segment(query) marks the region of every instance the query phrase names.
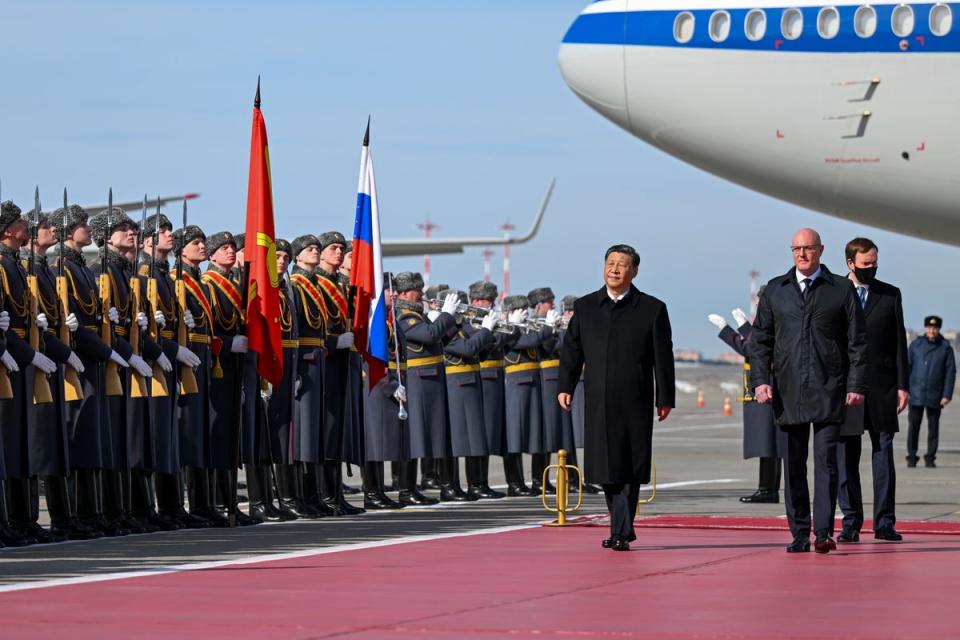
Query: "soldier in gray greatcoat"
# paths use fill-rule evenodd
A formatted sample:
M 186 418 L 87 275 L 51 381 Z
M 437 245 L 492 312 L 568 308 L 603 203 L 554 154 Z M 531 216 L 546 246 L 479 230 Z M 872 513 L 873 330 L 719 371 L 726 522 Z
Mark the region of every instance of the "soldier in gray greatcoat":
M 568 453 L 567 460 L 569 465 L 579 466 L 578 462 L 577 449 L 584 448 L 584 428 L 585 418 L 584 401 L 584 377 L 582 371 L 580 378 L 574 390 L 571 411 L 561 411 L 562 436 L 561 445 Z M 574 305 L 578 296 L 568 295 L 562 299 L 563 328 L 558 333 L 557 345 L 562 345 L 567 327 L 574 314 Z M 597 485 L 583 482 L 584 493 L 597 494 L 603 490 Z M 571 483 L 571 490 L 576 490 L 575 484 Z
M 536 487 L 536 481 L 542 477 L 543 471 L 550 463 L 551 453 L 563 447 L 563 426 L 560 407 L 556 400 L 558 389 L 560 340 L 555 329 L 560 319 L 560 314 L 555 308 L 555 295 L 549 287 L 535 288 L 527 294 L 528 299 L 533 309 L 532 318 L 541 322 L 544 327 L 551 329 L 551 335 L 540 343 L 539 348 L 542 416 L 540 433 L 531 438 L 529 451 L 532 455 L 532 478 Z M 547 493 L 554 493 L 556 489 L 548 482 L 545 486 Z
M 411 463 L 405 466 L 401 478 L 401 503 L 423 504 L 422 497 L 416 491 L 416 460 L 422 458 L 441 458 L 451 455 L 446 406 L 446 384 L 443 363 L 443 345 L 454 335 L 456 324 L 453 314 L 457 306 L 456 296 L 449 296 L 440 309 L 425 314 L 423 306 L 423 280 L 419 273 L 405 272 L 396 275 L 394 284 L 398 299 L 394 302 L 397 313 L 397 327 L 405 342 L 407 366 L 407 393 L 410 399 L 408 424 Z

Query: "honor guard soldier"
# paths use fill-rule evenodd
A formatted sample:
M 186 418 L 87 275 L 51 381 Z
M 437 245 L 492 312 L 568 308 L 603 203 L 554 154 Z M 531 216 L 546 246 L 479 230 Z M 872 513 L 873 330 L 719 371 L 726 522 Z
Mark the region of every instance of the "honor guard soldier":
M 420 489 L 424 490 L 429 489 L 440 489 L 439 470 L 438 461 L 431 458 L 423 458 L 420 463 L 421 473 Z M 451 288 L 449 284 L 443 283 L 432 285 L 424 290 L 424 312 L 428 313 L 439 310 L 442 303 L 439 299 L 440 292 Z
M 346 241 L 344 248 L 343 261 L 338 270 L 341 281 L 345 286 L 349 286 L 352 268 L 353 249 L 352 245 L 352 241 Z
M 136 353 L 129 340 L 132 324 L 141 322 L 139 311 L 133 308 L 130 295 L 130 281 L 134 265 L 122 254 L 134 249 L 136 241 L 136 233 L 133 223 L 122 209 L 114 207 L 89 219 L 94 238 L 101 250 L 100 259 L 92 268 L 100 283 L 101 301 L 107 300 L 108 317 L 112 323 L 112 347 L 130 366 L 115 373 L 119 379 L 108 380 L 107 401 L 108 422 L 110 426 L 104 446 L 103 501 L 105 516 L 127 531 L 141 533 L 146 531 L 140 524 L 130 518 L 129 509 L 130 470 L 139 461 L 136 449 L 142 442 L 141 425 L 128 416 L 132 374 L 149 379 L 152 375 L 152 369 L 141 356 Z M 106 375 L 112 376 L 115 369 L 109 366 Z
M 549 287 L 533 289 L 528 295 L 528 299 L 534 310 L 532 317 L 540 322 L 544 329 L 550 329 L 550 335 L 543 340 L 539 346 L 539 360 L 541 388 L 542 416 L 540 433 L 531 439 L 532 469 L 532 480 L 536 482 L 542 478 L 543 471 L 550 463 L 551 453 L 563 447 L 563 427 L 560 407 L 556 401 L 559 372 L 559 354 L 560 344 L 556 328 L 561 316 L 555 308 L 555 295 Z M 547 493 L 553 494 L 555 490 L 548 482 L 545 486 Z
M 393 301 L 397 312 L 397 326 L 405 341 L 407 369 L 407 394 L 411 400 L 407 425 L 410 439 L 410 463 L 402 467 L 400 500 L 402 504 L 423 504 L 433 500 L 416 491 L 416 459 L 421 458 L 442 458 L 450 455 L 446 405 L 446 386 L 443 362 L 443 345 L 456 331 L 456 322 L 453 315 L 458 305 L 455 295 L 447 296 L 439 311 L 431 311 L 429 316 L 423 313 L 423 280 L 419 273 L 404 272 L 395 276 L 394 285 L 398 300 Z
M 181 316 L 178 323 L 177 338 L 179 346 L 187 346 L 201 362 L 194 370 L 184 367 L 180 367 L 179 427 L 181 463 L 186 470 L 189 513 L 195 526 L 229 527 L 229 520 L 213 508 L 213 475 L 211 471 L 211 410 L 210 406 L 211 388 L 211 374 L 214 360 L 213 349 L 213 310 L 201 284 L 200 264 L 208 259 L 205 234 L 197 225 L 189 225 L 175 232 L 175 244 L 178 260 L 170 275 L 174 279 Z
M 350 418 L 344 449 L 349 472 L 349 464 L 365 465 L 366 456 L 365 447 L 365 414 L 363 404 L 366 397 L 363 377 L 366 363 L 354 345 L 350 350 L 350 390 L 351 398 L 349 406 Z M 352 328 L 353 312 L 353 294 L 350 289 L 350 281 L 352 266 L 352 241 L 345 240 L 342 261 L 337 270 L 337 281 L 347 297 L 350 320 L 348 327 Z M 357 494 L 358 490 L 344 483 L 342 487 L 345 494 Z M 376 473 L 372 466 L 368 473 Z
M 494 345 L 493 330 L 496 324 L 496 317 L 492 314 L 485 314 L 479 327 L 474 327 L 466 317 L 466 313 L 456 313 L 457 328 L 455 334 L 444 346 L 444 360 L 448 398 L 448 411 L 452 457 L 443 459 L 441 463 L 441 500 L 478 500 L 481 496 L 476 488 L 481 484 L 482 462 L 489 454 L 486 432 L 480 368 L 481 353 Z M 475 488 L 472 493 L 464 493 L 460 487 L 457 463 L 459 457 L 465 457 L 468 486 Z M 448 290 L 443 295 L 456 294 L 459 303 L 465 307 L 468 297 L 463 291 Z
M 339 515 L 355 515 L 364 511 L 345 500 L 342 473 L 343 462 L 362 463 L 363 416 L 362 409 L 362 382 L 359 364 L 351 355 L 354 337 L 351 331 L 350 313 L 347 290 L 341 283 L 338 272 L 343 260 L 343 252 L 347 241 L 340 232 L 331 231 L 319 235 L 320 259 L 315 275 L 315 282 L 324 299 L 327 313 L 327 334 L 334 341 L 327 355 L 324 384 L 324 472 L 323 479 L 324 497 Z
M 506 495 L 489 487 L 489 462 L 492 455 L 502 456 L 506 455 L 505 440 L 504 362 L 504 352 L 519 336 L 519 330 L 508 333 L 499 329 L 493 332 L 494 339 L 492 344 L 481 351 L 479 360 L 483 405 L 483 414 L 488 455 L 477 458 L 471 480 L 470 463 L 468 459 L 468 493 L 481 498 L 500 498 Z M 490 282 L 478 281 L 470 285 L 468 291 L 471 305 L 478 308 L 489 309 L 488 314 L 498 320 L 499 312 L 493 309 L 498 296 L 497 286 Z M 507 463 L 504 458 L 504 469 Z
M 195 376 L 194 368 L 202 362 L 189 348 L 178 344 L 175 328 L 179 320 L 175 283 L 169 273 L 169 256 L 174 250 L 175 242 L 172 223 L 165 215 L 159 213 L 146 218 L 142 232 L 142 254 L 139 269 L 148 309 L 147 314 L 153 318 L 150 328 L 150 338 L 160 345 L 168 362 L 176 362 L 177 366 L 154 368 L 153 392 L 150 399 L 150 412 L 153 422 L 154 480 L 157 514 L 152 520 L 161 530 L 174 530 L 181 527 L 202 527 L 206 523 L 196 521 L 184 510 L 181 477 L 180 445 L 178 419 L 179 386 L 181 369 L 186 368 Z M 158 393 L 157 389 L 165 389 L 165 393 Z
M 315 271 L 319 262 L 320 244 L 315 235 L 304 235 L 294 239 L 290 246 L 296 263 L 290 276 L 290 292 L 293 302 L 293 323 L 298 333 L 296 376 L 294 384 L 293 431 L 292 455 L 299 472 L 294 477 L 295 485 L 283 492 L 296 495 L 296 507 L 286 501 L 286 506 L 293 508 L 300 515 L 313 518 L 334 515 L 334 510 L 322 500 L 322 481 L 324 457 L 324 374 L 328 343 L 326 326 L 327 310 L 323 295 L 317 287 Z
M 225 231 L 209 235 L 206 242 L 209 259 L 208 268 L 201 279 L 213 313 L 213 330 L 217 339 L 211 378 L 211 465 L 216 475 L 216 505 L 230 513 L 236 513 L 237 525 L 246 526 L 257 522 L 237 509 L 236 476 L 244 448 L 249 449 L 253 444 L 249 425 L 244 429 L 244 395 L 249 403 L 257 401 L 249 394 L 244 394 L 244 357 L 247 352 L 247 340 L 243 332 L 243 314 L 241 292 L 236 282 L 229 277 L 236 263 L 236 251 L 232 233 Z
M 561 411 L 564 438 L 563 448 L 568 451 L 568 464 L 578 466 L 576 450 L 584 448 L 584 425 L 585 421 L 584 400 L 584 381 L 582 371 L 573 394 L 571 411 Z M 562 323 L 563 327 L 558 336 L 558 344 L 562 345 L 567 328 L 574 315 L 574 307 L 578 296 L 568 295 L 562 299 Z M 585 493 L 597 494 L 603 490 L 598 485 L 584 482 L 583 489 Z

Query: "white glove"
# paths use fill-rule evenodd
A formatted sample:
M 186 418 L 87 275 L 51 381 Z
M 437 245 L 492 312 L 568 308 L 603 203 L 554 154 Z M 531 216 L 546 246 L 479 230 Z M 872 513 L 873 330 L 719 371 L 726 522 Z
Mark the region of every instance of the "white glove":
M 165 328 L 166 322 L 165 316 L 163 312 L 158 310 L 154 314 L 155 321 L 158 327 L 161 329 Z
M 145 312 L 139 312 L 137 316 L 136 321 L 142 331 L 147 329 L 149 322 L 148 318 Z
M 496 314 L 492 312 L 488 312 L 484 317 L 481 323 L 481 327 L 490 331 L 493 331 L 497 323 Z
M 736 327 L 744 326 L 742 325 L 747 324 L 748 320 L 746 315 L 742 309 L 738 308 L 732 310 L 732 315 L 736 323 Z
M 271 383 L 267 382 L 265 389 L 261 389 L 261 396 L 266 403 L 271 398 L 273 391 L 273 386 Z
M 120 356 L 120 354 L 115 351 L 111 351 L 109 358 L 111 361 L 124 368 L 129 368 L 129 363 Z
M 166 355 L 161 353 L 156 360 L 157 365 L 166 373 L 172 372 L 173 367 Z
M 727 326 L 727 322 L 723 317 L 717 314 L 709 314 L 708 317 L 708 321 L 719 329 L 723 330 L 722 329 Z
M 547 313 L 545 317 L 545 324 L 551 328 L 555 327 L 561 318 L 560 312 L 555 309 L 550 309 Z
M 47 374 L 51 374 L 55 372 L 57 367 L 56 363 L 40 352 L 36 352 L 31 363 L 35 367 Z
M 71 352 L 66 363 L 76 371 L 76 372 L 81 373 L 85 372 L 85 368 L 78 356 L 73 352 Z
M 191 311 L 188 309 L 184 311 L 182 319 L 187 328 L 191 330 L 195 328 L 196 324 L 193 316 Z
M 74 332 L 78 329 L 79 325 L 79 321 L 74 313 L 69 313 L 65 320 L 65 324 L 70 332 Z
M 8 330 L 10 325 L 10 319 L 8 311 L 4 311 L 0 313 L 0 331 L 4 332 Z
M 512 311 L 508 313 L 508 322 L 515 325 L 524 323 L 526 314 L 525 310 L 521 309 L 517 309 Z
M 247 353 L 248 347 L 247 337 L 243 335 L 234 336 L 231 342 L 231 347 L 230 351 L 233 353 Z
M 345 332 L 337 337 L 337 341 L 336 346 L 337 349 L 348 349 L 354 345 L 354 334 L 351 332 Z
M 108 311 L 108 317 L 110 321 L 115 324 L 119 322 L 119 315 L 117 309 L 114 307 L 110 307 Z
M 8 351 L 4 351 L 0 357 L 0 362 L 9 372 L 14 373 L 18 372 L 20 370 L 18 365 L 15 360 Z
M 456 312 L 459 302 L 457 294 L 451 293 L 445 296 L 441 309 L 441 313 L 445 313 L 453 315 Z
M 399 403 L 405 403 L 407 400 L 407 396 L 405 387 L 401 383 L 397 388 L 392 395 Z
M 48 321 L 46 315 L 43 313 L 38 313 L 36 320 L 37 326 L 40 331 L 45 331 L 48 327 Z
M 129 360 L 130 366 L 139 374 L 143 377 L 152 377 L 153 372 L 151 367 L 139 356 L 135 354 L 132 354 Z
M 441 312 L 440 312 L 436 310 L 432 310 L 427 313 L 428 318 L 431 322 L 435 322 L 437 318 L 441 315 Z
M 189 349 L 185 347 L 179 347 L 176 356 L 176 360 L 182 364 L 192 368 L 199 366 L 201 362 L 200 358 Z

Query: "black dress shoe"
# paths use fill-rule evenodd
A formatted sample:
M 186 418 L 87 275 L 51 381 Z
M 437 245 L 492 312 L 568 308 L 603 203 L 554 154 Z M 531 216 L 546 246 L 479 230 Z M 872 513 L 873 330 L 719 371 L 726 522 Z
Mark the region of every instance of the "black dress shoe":
M 488 486 L 480 485 L 469 486 L 467 491 L 468 495 L 474 496 L 478 499 L 500 499 L 506 497 L 506 494 L 495 490 Z
M 528 496 L 532 495 L 531 491 L 529 487 L 522 483 L 514 483 L 508 484 L 507 491 L 507 496 L 509 497 Z
M 249 507 L 249 511 L 248 516 L 254 520 L 258 523 L 262 523 L 268 521 L 268 517 L 263 506 L 261 505 L 251 504 Z M 276 519 L 272 521 L 277 521 Z
M 841 533 L 837 536 L 836 543 L 856 543 L 860 541 L 860 536 L 859 531 L 850 527 L 844 527 Z
M 21 528 L 24 535 L 35 539 L 38 543 L 43 544 L 66 541 L 66 536 L 59 533 L 53 532 L 43 528 L 38 523 L 34 522 L 26 525 Z
M 629 551 L 630 547 L 629 543 L 625 538 L 613 538 L 613 542 L 611 548 L 615 551 Z
M 241 527 L 252 526 L 257 524 L 261 524 L 263 521 L 255 519 L 249 515 L 238 509 L 236 513 L 236 524 Z
M 324 514 L 305 502 L 304 500 L 295 498 L 281 499 L 280 508 L 281 511 L 287 511 L 292 514 L 298 519 L 315 519 L 324 517 Z
M 210 527 L 219 528 L 230 528 L 230 523 L 229 519 L 216 510 L 211 508 L 191 512 L 191 515 L 198 517 L 208 522 Z
M 334 517 L 338 514 L 335 509 L 318 495 L 315 495 L 308 498 L 303 498 L 303 503 L 318 513 L 317 517 Z
M 935 460 L 931 459 L 925 459 L 924 461 L 925 467 L 930 468 L 936 468 Z
M 445 486 L 441 488 L 440 497 L 440 502 L 467 502 L 476 501 L 477 498 L 469 495 L 462 491 L 462 489 L 451 487 L 453 486 Z
M 429 475 L 423 477 L 418 487 L 421 491 L 425 490 L 436 489 L 440 489 L 441 485 L 439 479 L 435 476 Z
M 50 530 L 51 533 L 62 537 L 66 540 L 87 540 L 101 537 L 101 535 L 93 530 L 79 525 L 83 528 L 74 527 L 71 521 L 68 520 L 64 521 L 51 521 Z
M 907 456 L 906 459 L 908 468 L 915 468 L 919 459 L 918 457 L 912 456 Z
M 583 483 L 583 494 L 598 494 L 602 493 L 602 488 L 597 485 L 589 483 Z
M 401 508 L 403 505 L 391 499 L 384 494 L 380 494 L 377 492 L 366 492 L 364 495 L 364 509 L 371 510 L 393 510 Z
M 796 536 L 791 544 L 786 547 L 786 551 L 789 553 L 795 553 L 810 552 L 810 547 L 809 534 L 805 536 Z
M 184 527 L 190 529 L 199 529 L 210 528 L 214 526 L 213 522 L 204 516 L 197 513 L 181 511 L 175 514 L 171 514 L 177 522 L 178 522 Z
M 281 503 L 279 507 L 275 506 L 272 502 L 266 505 L 265 510 L 269 518 L 275 518 L 275 521 L 286 522 L 296 520 L 300 517 L 295 512 L 288 509 Z
M 157 513 L 152 515 L 150 522 L 161 531 L 175 531 L 185 528 L 176 519 L 167 514 Z
M 758 489 L 753 495 L 745 496 L 739 498 L 740 502 L 745 503 L 750 503 L 754 504 L 759 503 L 767 503 L 772 504 L 779 503 L 779 493 L 760 490 Z
M 837 548 L 836 542 L 827 534 L 819 534 L 815 540 L 814 547 L 815 552 L 821 554 L 825 554 Z
M 615 540 L 614 538 L 610 537 L 610 538 L 603 539 L 601 544 L 603 548 L 608 549 L 613 547 Z
M 889 541 L 902 541 L 903 536 L 896 531 L 893 525 L 889 525 L 880 528 L 875 531 L 875 539 Z
M 329 507 L 331 507 L 335 516 L 350 516 L 362 514 L 366 511 L 361 508 L 353 505 L 340 496 L 338 500 L 326 502 Z
M 358 495 L 362 493 L 361 489 L 342 483 L 342 493 L 345 495 Z
M 416 490 L 401 490 L 399 494 L 399 501 L 402 506 L 421 506 L 434 505 L 440 502 L 439 500 L 425 495 Z

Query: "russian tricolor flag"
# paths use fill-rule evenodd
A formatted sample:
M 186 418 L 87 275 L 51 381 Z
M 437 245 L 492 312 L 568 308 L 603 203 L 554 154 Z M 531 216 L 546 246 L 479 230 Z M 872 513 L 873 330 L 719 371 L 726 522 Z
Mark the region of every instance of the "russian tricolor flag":
M 355 294 L 353 328 L 356 346 L 369 366 L 369 389 L 373 388 L 386 373 L 389 359 L 387 313 L 383 292 L 383 275 L 379 217 L 373 163 L 369 148 L 369 134 L 370 124 L 368 119 L 362 150 L 353 242 L 353 260 L 350 283 Z

